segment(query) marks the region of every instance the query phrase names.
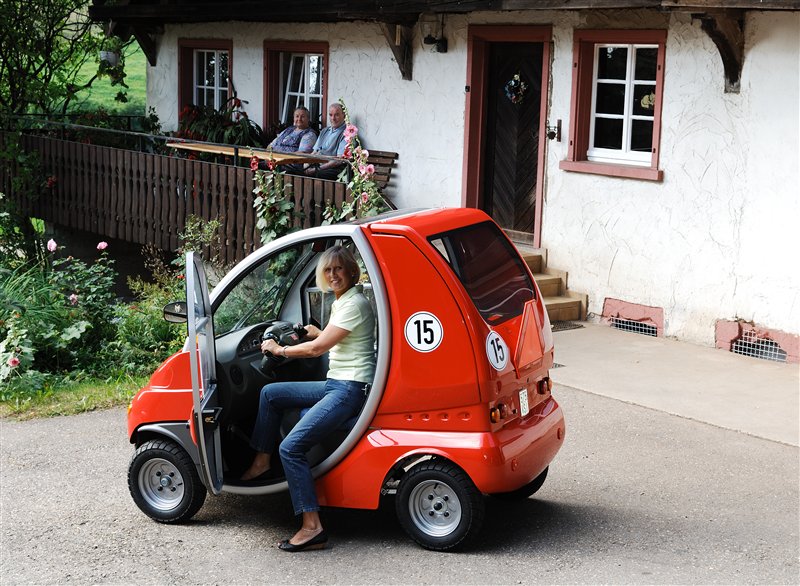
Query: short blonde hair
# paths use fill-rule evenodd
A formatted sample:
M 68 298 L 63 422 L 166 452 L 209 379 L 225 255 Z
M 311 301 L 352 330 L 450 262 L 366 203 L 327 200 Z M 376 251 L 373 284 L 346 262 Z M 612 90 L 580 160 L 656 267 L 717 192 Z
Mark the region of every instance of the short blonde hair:
M 330 291 L 325 275 L 325 269 L 338 261 L 352 277 L 352 285 L 357 284 L 361 276 L 360 268 L 352 252 L 343 246 L 337 245 L 325 250 L 320 257 L 316 269 L 316 280 L 317 286 L 324 292 Z

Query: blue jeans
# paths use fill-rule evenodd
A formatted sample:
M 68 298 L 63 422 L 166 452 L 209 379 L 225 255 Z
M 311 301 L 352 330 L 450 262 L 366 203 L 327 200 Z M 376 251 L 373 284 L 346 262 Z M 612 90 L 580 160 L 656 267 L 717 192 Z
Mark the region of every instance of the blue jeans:
M 287 409 L 311 407 L 281 443 L 279 450 L 296 515 L 319 510 L 313 479 L 306 455 L 309 450 L 345 422 L 359 412 L 364 403 L 369 386 L 361 382 L 327 379 L 326 381 L 284 382 L 268 384 L 262 388 L 258 414 L 251 439 L 251 446 L 258 452 L 273 453 L 279 438 L 283 411 Z

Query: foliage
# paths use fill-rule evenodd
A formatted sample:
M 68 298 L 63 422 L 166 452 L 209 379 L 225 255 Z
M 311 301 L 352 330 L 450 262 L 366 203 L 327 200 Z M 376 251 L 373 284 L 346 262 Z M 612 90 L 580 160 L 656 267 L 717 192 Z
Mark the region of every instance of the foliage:
M 205 106 L 201 107 L 192 105 L 185 106 L 182 110 L 179 117 L 179 127 L 175 137 L 224 144 L 247 146 L 262 146 L 266 144 L 263 131 L 259 125 L 250 119 L 246 112 L 242 108 L 242 101 L 235 97 L 228 100 L 221 109 L 217 110 L 211 106 Z
M 107 130 L 124 131 L 130 130 L 128 117 L 116 115 L 101 107 L 94 111 L 77 113 L 69 118 L 69 122 L 74 125 L 92 127 L 90 128 L 76 128 L 68 129 L 63 135 L 64 139 L 89 144 L 124 149 L 153 151 L 157 148 L 150 139 L 133 134 L 114 133 Z M 151 134 L 161 134 L 161 123 L 155 111 L 152 107 L 146 116 L 136 118 L 140 132 Z
M 12 193 L 21 193 L 33 201 L 44 193 L 47 186 L 47 181 L 41 168 L 39 153 L 35 151 L 26 151 L 22 144 L 22 132 L 16 131 L 7 133 L 0 145 L 0 166 L 7 168 L 11 179 Z M 8 202 L 1 205 L 7 208 Z
M 351 193 L 351 199 L 343 203 L 340 210 L 329 201 L 323 214 L 326 223 L 334 223 L 355 218 L 362 218 L 376 215 L 390 209 L 379 187 L 374 179 L 375 167 L 368 162 L 369 152 L 361 146 L 357 127 L 351 123 L 349 112 L 344 102 L 340 99 L 345 118 L 346 127 L 344 133 L 347 143 L 344 155 L 348 160 L 352 177 L 347 186 Z
M 79 94 L 70 104 L 68 112 L 89 111 L 104 108 L 117 115 L 141 116 L 146 114 L 146 71 L 147 67 L 145 55 L 138 43 L 134 43 L 127 46 L 122 53 L 124 57 L 125 83 L 129 86 L 125 91 L 127 102 L 120 102 L 115 100 L 118 89 L 108 77 L 98 77 L 88 90 Z M 97 73 L 98 65 L 94 60 L 84 65 L 78 77 L 78 84 L 85 83 Z
M 20 215 L 4 193 L 0 192 L 0 255 L 4 267 L 13 268 L 25 263 L 26 259 L 36 257 L 39 253 L 36 246 L 39 241 L 33 236 L 35 228 L 30 219 Z
M 86 81 L 79 81 L 80 73 L 85 64 L 96 57 L 105 44 L 118 42 L 105 39 L 100 28 L 88 19 L 88 0 L 48 0 L 34 4 L 21 0 L 4 0 L 0 5 L 0 20 L 4 23 L 0 30 L 0 109 L 9 114 L 65 112 L 76 95 L 90 87 L 99 76 L 112 76 L 124 87 L 124 65 L 113 67 L 98 65 L 98 71 Z
M 285 174 L 276 167 L 273 162 L 269 161 L 269 171 L 255 170 L 254 207 L 257 219 L 256 227 L 260 230 L 262 245 L 293 231 L 293 219 L 298 216 L 300 212 L 294 212 L 294 207 L 289 199 L 293 185 L 285 183 Z M 255 158 L 250 168 L 257 169 L 258 163 Z

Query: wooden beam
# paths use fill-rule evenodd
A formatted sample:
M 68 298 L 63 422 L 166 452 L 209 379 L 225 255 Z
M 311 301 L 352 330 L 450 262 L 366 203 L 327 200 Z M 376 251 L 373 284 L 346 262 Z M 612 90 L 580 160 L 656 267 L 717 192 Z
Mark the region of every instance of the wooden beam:
M 133 34 L 143 51 L 148 61 L 151 66 L 156 66 L 156 54 L 157 50 L 155 41 L 148 33 L 141 28 L 133 28 Z
M 744 57 L 744 18 L 740 11 L 734 12 L 694 14 L 693 18 L 700 20 L 702 28 L 715 44 L 721 56 L 723 64 L 725 77 L 725 93 L 739 93 L 740 87 L 740 80 Z
M 413 36 L 413 32 L 412 27 L 401 25 L 381 23 L 381 29 L 393 54 L 400 71 L 403 80 L 412 80 L 412 47 L 411 40 Z

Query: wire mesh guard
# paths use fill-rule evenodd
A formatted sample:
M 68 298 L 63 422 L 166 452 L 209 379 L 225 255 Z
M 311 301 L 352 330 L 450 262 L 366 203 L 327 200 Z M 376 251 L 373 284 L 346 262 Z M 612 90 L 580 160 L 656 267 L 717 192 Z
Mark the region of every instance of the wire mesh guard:
M 584 326 L 579 323 L 568 321 L 552 321 L 551 324 L 551 328 L 553 332 L 575 329 L 583 328 Z
M 732 343 L 731 352 L 742 355 L 770 361 L 782 362 L 786 362 L 787 358 L 787 352 L 782 349 L 775 341 L 765 338 L 759 338 L 754 330 L 743 333 L 742 337 Z
M 615 317 L 611 317 L 611 327 L 624 331 L 648 336 L 657 337 L 657 328 L 649 324 L 631 320 Z

